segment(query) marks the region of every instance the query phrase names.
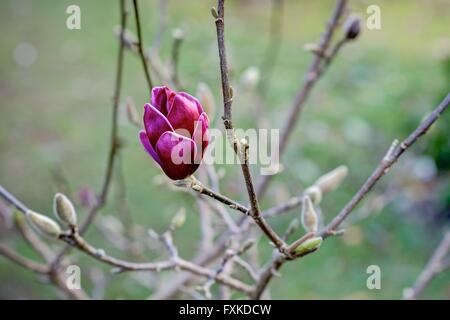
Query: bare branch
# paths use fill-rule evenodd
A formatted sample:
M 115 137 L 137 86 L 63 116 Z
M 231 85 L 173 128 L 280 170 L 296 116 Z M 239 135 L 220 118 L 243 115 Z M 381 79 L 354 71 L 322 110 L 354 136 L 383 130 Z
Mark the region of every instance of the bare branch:
M 400 144 L 396 143 L 394 148 L 391 146 L 388 151 L 372 174 L 346 206 L 341 211 L 317 236 L 324 238 L 338 233 L 338 227 L 347 217 L 356 206 L 365 196 L 398 159 L 410 146 L 416 142 L 418 138 L 425 134 L 431 126 L 434 123 L 450 104 L 450 92 L 434 111 Z M 263 271 L 252 296 L 253 298 L 258 299 L 264 291 L 273 276 L 274 271 L 278 271 L 287 260 L 286 256 L 278 254 L 267 267 Z M 309 252 L 301 256 L 306 256 Z M 290 248 L 294 246 L 292 244 Z
M 34 261 L 25 257 L 21 256 L 17 254 L 12 250 L 6 246 L 2 244 L 0 244 L 0 255 L 1 255 L 20 266 L 21 266 L 28 269 L 40 274 L 44 274 L 48 273 L 49 268 L 45 265 Z
M 237 139 L 232 122 L 232 115 L 231 111 L 233 95 L 233 91 L 229 83 L 228 74 L 228 68 L 225 43 L 224 28 L 224 0 L 218 0 L 218 5 L 217 16 L 215 20 L 220 64 L 222 89 L 224 112 L 223 117 L 224 125 L 227 131 L 228 140 L 241 161 L 241 167 L 245 182 L 250 202 L 251 209 L 250 214 L 254 221 L 279 250 L 283 251 L 286 245 L 283 241 L 270 226 L 261 215 L 259 205 L 248 162 L 248 145 L 246 142 L 243 146 Z
M 318 234 L 324 238 L 332 234 L 366 195 L 373 187 L 377 183 L 379 179 L 387 173 L 391 167 L 406 150 L 417 141 L 417 139 L 426 133 L 433 123 L 434 123 L 450 104 L 450 92 L 434 111 L 399 145 L 389 149 L 384 157 L 367 180 L 350 201 L 341 211 L 341 212 Z
M 280 156 L 284 152 L 291 134 L 295 127 L 299 119 L 299 116 L 303 108 L 304 104 L 313 88 L 325 69 L 320 69 L 325 56 L 324 54 L 316 54 L 309 67 L 304 79 L 303 83 L 297 92 L 285 122 L 285 126 L 281 129 Z M 318 46 L 318 51 L 321 53 L 326 53 L 331 42 L 335 30 L 341 17 L 345 11 L 347 0 L 338 0 L 331 19 L 328 24 L 325 32 L 322 37 Z M 269 183 L 273 175 L 265 175 L 258 181 L 257 192 L 258 196 L 262 197 L 265 193 Z M 327 66 L 329 64 L 336 54 L 340 47 L 340 45 L 334 54 L 327 63 Z
M 115 267 L 119 268 L 120 272 L 127 271 L 155 271 L 172 270 L 177 268 L 194 273 L 194 274 L 208 278 L 213 277 L 218 282 L 228 286 L 234 289 L 248 294 L 252 292 L 252 288 L 238 280 L 224 275 L 217 275 L 211 270 L 200 266 L 172 254 L 172 257 L 168 260 L 157 262 L 137 263 L 115 258 L 106 254 L 102 249 L 98 249 L 94 247 L 87 242 L 75 231 L 61 236 L 61 239 L 70 245 L 76 247 L 85 253 L 99 261 Z M 170 247 L 171 247 L 170 241 L 165 243 Z M 168 241 L 165 236 L 165 241 Z
M 142 35 L 140 19 L 139 14 L 139 10 L 137 0 L 133 0 L 133 4 L 135 16 L 137 34 L 138 38 L 138 42 L 137 44 L 139 52 L 145 75 L 145 76 L 148 86 L 150 92 L 153 87 L 153 86 L 149 71 L 147 64 L 147 58 L 144 51 L 143 46 Z M 125 29 L 123 25 L 122 30 L 124 30 Z
M 445 263 L 444 259 L 446 258 L 450 251 L 450 231 L 447 231 L 443 238 L 435 250 L 427 264 L 420 274 L 413 286 L 404 290 L 404 299 L 416 299 L 420 296 L 423 291 L 435 276 L 446 269 L 449 265 Z

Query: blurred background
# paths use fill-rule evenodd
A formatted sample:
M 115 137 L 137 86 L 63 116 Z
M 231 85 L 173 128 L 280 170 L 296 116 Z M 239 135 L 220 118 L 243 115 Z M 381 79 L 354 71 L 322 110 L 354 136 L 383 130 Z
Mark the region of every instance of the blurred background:
M 31 208 L 50 215 L 53 195 L 57 190 L 69 193 L 82 217 L 93 196 L 101 187 L 108 152 L 118 43 L 115 30 L 119 22 L 119 1 L 62 0 L 58 1 L 5 0 L 0 3 L 0 121 L 0 182 Z M 376 3 L 381 9 L 381 30 L 367 30 L 364 22 L 361 37 L 344 47 L 310 97 L 284 157 L 284 171 L 276 176 L 261 207 L 268 208 L 298 194 L 322 174 L 342 164 L 349 166 L 349 176 L 338 190 L 326 196 L 321 208 L 327 222 L 337 213 L 366 179 L 395 138 L 403 139 L 446 95 L 450 86 L 449 1 L 374 1 L 350 0 L 351 11 L 367 19 L 366 6 Z M 269 288 L 273 299 L 399 299 L 405 287 L 412 285 L 441 238 L 450 218 L 450 115 L 448 111 L 424 138 L 419 141 L 379 183 L 369 198 L 352 215 L 353 223 L 344 236 L 327 240 L 317 253 L 285 266 Z M 242 128 L 280 128 L 312 55 L 304 49 L 305 44 L 318 41 L 335 1 L 303 1 L 285 0 L 274 63 L 268 67 L 264 61 L 268 49 L 272 6 L 270 0 L 259 1 L 229 0 L 227 4 L 226 42 L 229 56 L 231 81 L 236 90 L 234 109 L 235 126 Z M 137 138 L 137 129 L 126 120 L 125 97 L 131 97 L 141 116 L 143 104 L 150 99 L 139 58 L 126 51 L 119 132 L 124 147 L 118 159 L 118 169 L 107 204 L 86 236 L 91 242 L 112 254 L 136 260 L 158 259 L 159 255 L 143 238 L 148 227 L 163 232 L 181 206 L 187 211 L 187 222 L 174 236 L 182 257 L 190 258 L 198 247 L 199 231 L 198 210 L 193 197 L 167 188 L 160 171 L 143 150 Z M 209 10 L 217 1 L 195 0 L 169 0 L 167 4 L 166 31 L 161 37 L 160 57 L 164 61 L 170 60 L 173 43 L 172 32 L 177 27 L 186 31 L 179 58 L 179 78 L 186 91 L 195 95 L 199 82 L 206 83 L 212 90 L 217 106 L 215 113 L 209 114 L 215 127 L 222 129 L 220 80 L 215 27 Z M 153 292 L 155 277 L 169 280 L 173 273 L 110 275 L 109 268 L 77 252 L 71 252 L 82 267 L 82 286 L 97 298 L 144 299 Z M 29 271 L 17 267 L 0 256 L 0 299 L 47 299 L 59 297 L 54 289 Z M 141 0 L 140 5 L 145 47 L 154 46 L 159 20 L 159 0 Z M 247 201 L 238 166 L 222 165 L 217 168 L 221 176 L 221 191 L 243 203 Z M 7 216 L 0 218 L 0 240 L 27 257 L 37 257 L 11 228 Z M 450 273 L 437 276 L 423 294 L 423 298 L 450 299 Z M 73 3 L 81 7 L 81 30 L 66 29 L 66 8 Z M 366 268 L 374 264 L 381 267 L 381 290 L 368 290 Z M 300 215 L 299 209 L 269 221 L 280 234 L 293 218 Z M 264 239 L 259 244 L 262 263 L 271 257 L 271 248 Z M 109 236 L 111 230 L 123 235 L 124 240 Z M 134 19 L 130 14 L 129 29 L 135 33 Z M 257 81 L 265 81 L 266 87 L 261 94 Z M 125 242 L 127 251 L 118 250 Z M 123 184 L 127 187 L 124 201 Z M 255 103 L 264 97 L 264 104 Z M 131 221 L 138 226 L 130 229 Z

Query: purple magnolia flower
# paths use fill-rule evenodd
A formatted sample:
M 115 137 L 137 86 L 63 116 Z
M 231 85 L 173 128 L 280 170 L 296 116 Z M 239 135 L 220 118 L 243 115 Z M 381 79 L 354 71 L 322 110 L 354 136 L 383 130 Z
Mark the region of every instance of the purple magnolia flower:
M 198 100 L 194 97 L 186 93 L 182 92 L 177 93 L 166 87 L 154 87 L 152 91 L 151 103 L 144 104 L 144 125 L 145 131 L 141 130 L 139 134 L 140 140 L 145 149 L 150 155 L 160 166 L 166 175 L 170 178 L 174 180 L 184 179 L 196 171 L 203 157 L 204 151 L 208 145 L 209 139 L 208 129 L 209 121 L 207 116 Z

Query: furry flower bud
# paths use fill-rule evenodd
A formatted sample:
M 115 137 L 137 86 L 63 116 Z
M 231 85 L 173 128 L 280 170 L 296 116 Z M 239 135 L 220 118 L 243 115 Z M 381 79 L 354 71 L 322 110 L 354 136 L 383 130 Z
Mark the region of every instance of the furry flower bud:
M 172 219 L 170 224 L 172 229 L 177 229 L 184 225 L 184 224 L 186 220 L 186 212 L 184 208 L 181 208 Z
M 313 204 L 311 200 L 308 196 L 304 196 L 301 214 L 301 221 L 304 228 L 307 232 L 316 232 L 318 228 L 318 219 L 317 214 L 314 208 Z
M 72 227 L 77 225 L 77 215 L 74 207 L 72 203 L 68 198 L 68 197 L 61 193 L 57 193 L 54 197 L 53 208 L 54 213 L 59 220 L 67 224 Z
M 320 188 L 323 193 L 329 192 L 332 191 L 337 188 L 340 184 L 346 177 L 348 173 L 348 169 L 346 165 L 342 165 L 329 172 L 318 178 L 314 185 Z
M 314 185 L 312 186 L 307 188 L 304 192 L 304 194 L 310 198 L 313 203 L 313 204 L 317 205 L 321 202 L 322 198 L 322 192 L 320 188 Z
M 30 210 L 26 211 L 26 216 L 29 221 L 36 229 L 44 234 L 53 238 L 58 238 L 61 233 L 61 229 L 59 225 L 53 220 L 43 215 Z

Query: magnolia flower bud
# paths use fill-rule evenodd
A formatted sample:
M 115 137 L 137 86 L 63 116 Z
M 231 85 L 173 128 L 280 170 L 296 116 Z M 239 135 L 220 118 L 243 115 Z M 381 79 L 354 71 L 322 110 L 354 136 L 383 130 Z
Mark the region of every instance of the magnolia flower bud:
M 71 201 L 65 195 L 61 193 L 57 193 L 54 197 L 53 209 L 54 213 L 59 220 L 67 224 L 72 227 L 77 225 L 77 217 L 75 209 Z
M 241 77 L 241 83 L 244 88 L 248 90 L 252 89 L 257 85 L 260 80 L 260 72 L 258 68 L 256 67 L 248 67 L 243 73 Z
M 361 26 L 360 28 L 361 20 L 359 17 L 353 15 L 349 17 L 346 20 L 343 27 L 346 39 L 353 40 L 357 38 L 360 32 Z
M 199 101 L 194 97 L 184 92 L 175 92 L 167 87 L 153 87 L 152 92 L 151 102 L 144 105 L 144 129 L 139 132 L 139 137 L 144 148 L 147 152 L 160 167 L 169 178 L 173 180 L 178 180 L 186 178 L 195 172 L 199 166 L 209 142 L 209 131 L 208 133 L 209 122 L 208 117 Z
M 304 195 L 309 197 L 313 203 L 314 205 L 318 205 L 321 202 L 322 198 L 322 192 L 320 188 L 316 186 L 310 186 L 312 187 L 308 187 L 304 192 Z
M 172 33 L 172 37 L 176 40 L 182 40 L 185 36 L 185 31 L 181 28 L 175 28 Z
M 348 173 L 348 169 L 346 165 L 342 165 L 329 172 L 318 178 L 314 185 L 321 189 L 323 193 L 332 191 L 338 187 L 341 182 L 345 179 Z
M 186 220 L 186 212 L 184 208 L 181 208 L 172 219 L 171 222 L 171 228 L 173 229 L 177 229 L 184 225 L 184 224 Z
M 26 213 L 26 217 L 35 228 L 46 235 L 54 238 L 58 238 L 61 233 L 61 229 L 59 225 L 53 220 L 43 215 L 30 210 L 29 209 Z
M 301 214 L 301 221 L 304 228 L 307 232 L 316 232 L 318 228 L 318 219 L 317 214 L 314 208 L 313 204 L 311 200 L 308 196 L 304 196 Z
M 318 249 L 321 245 L 323 240 L 322 237 L 314 237 L 307 240 L 294 249 L 294 254 L 297 255 L 301 255 L 312 251 Z
M 214 119 L 215 115 L 215 111 L 216 107 L 214 97 L 209 87 L 206 83 L 200 82 L 197 87 L 197 89 L 196 94 L 207 115 L 212 119 Z

